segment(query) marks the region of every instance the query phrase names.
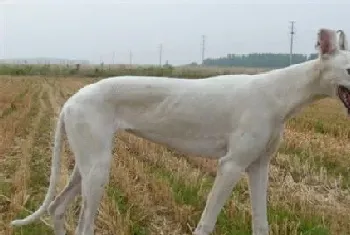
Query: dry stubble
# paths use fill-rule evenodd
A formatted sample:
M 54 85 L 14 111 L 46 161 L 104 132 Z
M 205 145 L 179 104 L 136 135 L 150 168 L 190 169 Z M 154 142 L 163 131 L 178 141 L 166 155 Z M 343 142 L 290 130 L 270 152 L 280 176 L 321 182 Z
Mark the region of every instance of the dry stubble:
M 349 176 L 350 160 L 346 157 L 350 147 L 347 142 L 350 130 L 347 120 L 339 103 L 333 100 L 325 100 L 316 103 L 288 122 L 284 140 L 277 155 L 273 159 L 270 171 L 269 204 L 269 219 L 271 226 L 271 234 L 329 234 L 342 235 L 349 234 L 350 228 L 349 214 L 350 210 Z M 198 221 L 215 174 L 216 162 L 176 153 L 162 146 L 122 133 L 116 140 L 116 147 L 109 183 L 106 187 L 96 223 L 96 234 L 189 234 Z M 8 227 L 9 221 L 27 214 L 22 206 L 33 211 L 42 201 L 48 185 L 47 178 L 50 173 L 51 147 L 52 135 L 57 113 L 65 100 L 84 84 L 92 82 L 92 79 L 69 78 L 29 78 L 4 78 L 1 82 L 6 89 L 0 96 L 0 107 L 7 107 L 9 112 L 0 119 L 1 135 L 7 137 L 1 141 L 0 151 L 5 154 L 0 157 L 4 174 L 1 184 L 0 212 L 3 223 L 0 228 L 0 233 L 9 234 L 50 234 L 52 231 L 48 225 L 38 223 L 13 230 Z M 215 234 L 250 234 L 250 204 L 247 180 L 245 176 L 239 183 L 219 217 Z M 58 187 L 62 189 L 67 181 L 74 161 L 67 146 L 63 154 L 61 179 Z M 67 215 L 68 234 L 73 234 L 79 205 L 77 200 L 70 209 Z M 13 102 L 16 108 L 10 109 Z

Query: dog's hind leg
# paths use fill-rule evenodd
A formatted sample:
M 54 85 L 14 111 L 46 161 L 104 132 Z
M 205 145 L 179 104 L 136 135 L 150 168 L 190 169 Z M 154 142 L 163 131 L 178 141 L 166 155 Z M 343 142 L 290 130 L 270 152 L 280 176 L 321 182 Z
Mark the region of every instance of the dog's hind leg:
M 91 110 L 88 115 L 87 115 L 80 111 L 71 110 L 71 114 L 77 118 L 71 121 L 73 122 L 66 121 L 67 131 L 67 137 L 75 157 L 76 164 L 81 176 L 81 184 L 82 206 L 78 225 L 75 234 L 78 235 L 93 235 L 94 231 L 94 221 L 97 213 L 98 207 L 104 191 L 104 186 L 107 184 L 109 175 L 111 159 L 112 159 L 112 147 L 114 131 L 114 123 L 112 118 L 108 119 L 108 116 L 100 110 Z
M 87 174 L 83 176 L 82 183 L 82 199 L 83 197 L 82 205 L 82 209 L 76 234 L 79 235 L 93 235 L 94 221 L 97 214 L 98 209 L 104 190 L 104 186 L 107 184 L 109 175 L 110 167 L 111 152 L 106 151 L 97 156 L 96 157 L 100 160 L 93 163 L 90 170 Z
M 69 204 L 81 191 L 81 176 L 79 171 L 77 167 L 77 165 L 76 164 L 73 170 L 69 181 L 65 187 L 62 191 L 50 205 L 48 209 L 48 211 L 51 216 L 53 223 L 55 235 L 65 235 L 66 233 L 64 226 L 64 216 L 66 209 Z

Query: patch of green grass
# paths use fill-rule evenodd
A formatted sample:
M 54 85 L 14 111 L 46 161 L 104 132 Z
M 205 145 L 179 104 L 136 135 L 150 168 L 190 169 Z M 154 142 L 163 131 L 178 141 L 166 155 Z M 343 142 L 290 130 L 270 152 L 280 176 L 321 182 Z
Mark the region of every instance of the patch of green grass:
M 216 228 L 216 234 L 230 234 L 249 235 L 252 233 L 251 226 L 251 215 L 249 211 L 245 211 L 235 207 L 234 211 L 226 209 L 230 199 L 234 200 L 238 203 L 243 203 L 245 199 L 250 201 L 249 195 L 247 192 L 248 188 L 246 184 L 239 182 L 235 188 L 229 200 L 227 201 L 225 206 L 218 216 Z M 291 223 L 298 224 L 295 228 L 299 234 L 318 235 L 328 235 L 329 231 L 327 227 L 323 222 L 322 217 L 314 215 L 316 214 L 305 215 L 300 212 L 297 207 L 289 210 L 281 206 L 277 208 L 271 208 L 268 204 L 269 222 L 271 223 L 282 224 L 286 220 Z M 168 181 L 172 190 L 176 202 L 180 204 L 190 205 L 200 212 L 204 209 L 206 197 L 201 196 L 200 189 L 204 187 L 208 190 L 211 188 L 213 181 L 213 177 L 208 177 L 205 184 L 201 186 L 197 184 L 191 185 L 186 184 L 181 178 L 163 169 L 154 167 L 152 170 L 156 175 Z M 196 222 L 200 219 L 200 214 L 198 214 L 189 219 L 192 225 L 196 225 Z
M 178 177 L 172 173 L 160 168 L 153 167 L 153 173 L 169 182 L 174 196 L 175 201 L 179 204 L 189 205 L 193 206 L 196 210 L 201 211 L 205 208 L 206 196 L 202 197 L 200 190 L 204 190 L 209 191 L 213 183 L 213 177 L 206 177 L 202 185 L 196 184 L 188 184 L 184 183 L 180 177 Z M 249 234 L 250 230 L 250 224 L 244 224 L 241 220 L 237 219 L 232 220 L 229 217 L 230 212 L 229 212 L 224 208 L 221 212 L 218 217 L 217 224 L 216 228 L 219 229 L 219 234 Z M 198 214 L 189 219 L 191 224 L 194 226 L 199 219 L 201 214 Z M 239 213 L 236 218 L 242 218 L 241 213 L 237 211 Z
M 332 156 L 333 155 L 326 155 L 323 153 L 316 153 L 312 152 L 312 149 L 306 149 L 299 147 L 289 147 L 283 140 L 281 144 L 278 152 L 300 158 L 300 162 L 312 161 L 312 165 L 318 169 L 322 168 L 326 169 L 328 175 L 338 178 L 340 174 L 342 177 L 342 181 L 340 185 L 343 189 L 350 188 L 350 169 L 347 165 L 342 165 L 333 159 L 337 159 L 336 155 Z M 290 169 L 286 166 L 279 166 L 287 169 L 290 173 L 298 178 L 302 178 L 304 176 L 298 176 L 298 173 Z
M 0 221 L 2 218 L 9 209 L 10 207 L 10 200 L 8 199 L 9 195 L 8 197 L 9 192 L 11 192 L 12 186 L 10 182 L 6 182 L 5 177 L 2 177 L 0 174 Z M 4 197 L 1 195 L 2 193 L 4 196 Z
M 321 120 L 316 119 L 313 126 L 314 131 L 317 133 L 325 134 L 327 132 L 324 124 Z
M 113 186 L 111 187 L 107 187 L 107 193 L 108 197 L 115 201 L 117 204 L 118 208 L 117 208 L 119 212 L 123 215 L 126 215 L 130 210 L 131 214 L 131 223 L 130 227 L 131 233 L 133 235 L 147 235 L 151 233 L 147 227 L 147 221 L 140 221 L 136 218 L 138 214 L 138 208 L 132 207 L 129 204 L 127 196 L 124 193 L 117 189 L 117 187 Z
M 39 123 L 39 128 L 36 133 L 34 137 L 33 150 L 32 148 L 30 163 L 30 171 L 29 186 L 32 195 L 41 194 L 39 195 L 44 195 L 47 187 L 49 183 L 48 180 L 50 176 L 50 171 L 51 156 L 48 152 L 48 147 L 51 140 L 49 136 L 50 127 L 50 119 L 48 114 L 44 114 L 41 119 Z
M 166 180 L 170 183 L 172 191 L 174 196 L 174 200 L 179 204 L 183 204 L 190 205 L 197 207 L 199 207 L 203 206 L 203 201 L 199 198 L 199 193 L 201 186 L 199 185 L 194 184 L 192 185 L 187 185 L 172 173 L 163 169 L 153 167 L 152 170 L 157 176 L 162 178 Z M 209 187 L 211 186 L 207 184 L 203 184 L 202 187 Z
M 115 187 L 111 186 L 113 187 L 107 187 L 107 195 L 117 203 L 118 209 L 122 214 L 126 214 L 128 210 L 128 201 L 126 196 L 120 191 Z
M 323 220 L 322 216 L 316 215 L 314 213 L 310 214 L 299 213 L 300 208 L 298 206 L 288 210 L 288 209 L 281 206 L 277 206 L 273 207 L 271 205 L 268 209 L 268 215 L 270 224 L 282 224 L 280 225 L 286 224 L 290 226 L 279 226 L 279 233 L 293 234 L 291 233 L 297 231 L 297 234 L 318 235 L 330 235 L 330 232 Z
M 242 212 L 237 212 L 236 214 L 230 213 L 227 210 L 223 209 L 220 213 L 218 217 L 217 222 L 215 229 L 215 233 L 217 234 L 230 235 L 228 234 L 247 235 L 251 235 L 252 233 L 250 219 L 247 221 L 242 221 L 244 217 L 248 219 L 249 215 L 245 215 L 245 217 L 242 216 Z M 232 215 L 230 217 L 230 214 L 234 214 Z
M 41 234 L 44 235 L 49 234 L 53 234 L 53 232 L 52 228 L 43 223 L 43 222 L 39 220 L 37 221 L 36 221 L 31 224 L 21 227 L 14 227 L 14 231 L 13 235 L 37 235 Z M 37 201 L 32 198 L 28 200 L 24 206 L 26 208 L 30 211 L 34 211 L 35 210 L 40 206 L 41 202 L 42 201 Z M 14 217 L 17 218 L 24 218 L 30 214 L 32 213 L 25 211 L 21 211 Z
M 31 224 L 21 227 L 14 227 L 13 234 L 14 235 L 46 235 L 53 234 L 53 232 L 52 228 L 46 225 L 41 221 L 36 221 Z M 20 212 L 17 216 L 16 214 L 16 218 L 23 218 L 30 214 L 27 212 Z
M 131 235 L 146 235 L 150 234 L 150 233 L 146 226 L 141 225 L 135 222 L 133 224 L 132 222 L 131 229 Z
M 338 138 L 350 138 L 350 129 L 347 121 L 343 119 L 337 115 L 333 109 L 328 113 L 324 113 L 320 114 L 316 112 L 311 113 L 310 109 L 307 111 L 305 111 L 296 117 L 290 119 L 287 123 L 287 128 L 303 132 L 305 131 L 326 134 L 333 137 Z

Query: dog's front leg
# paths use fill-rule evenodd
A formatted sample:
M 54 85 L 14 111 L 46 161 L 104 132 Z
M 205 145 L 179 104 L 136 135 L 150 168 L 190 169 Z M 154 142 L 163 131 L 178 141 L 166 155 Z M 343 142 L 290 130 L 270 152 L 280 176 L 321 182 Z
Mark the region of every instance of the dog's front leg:
M 277 151 L 280 141 L 282 135 L 282 131 L 276 131 L 276 134 L 271 139 L 270 143 L 267 147 L 266 152 L 252 163 L 251 163 L 247 169 L 249 183 L 251 203 L 252 213 L 252 225 L 253 235 L 269 235 L 269 229 L 267 217 L 267 199 L 268 177 L 268 173 L 270 160 L 272 156 Z
M 238 165 L 232 159 L 231 154 L 219 160 L 218 171 L 211 191 L 208 196 L 205 209 L 202 214 L 202 216 L 194 233 L 194 235 L 209 235 L 213 231 L 218 215 L 222 208 L 224 204 L 232 192 L 233 188 L 240 178 L 242 172 L 245 168 Z
M 217 175 L 210 193 L 207 198 L 206 205 L 196 229 L 193 235 L 207 235 L 211 234 L 217 221 L 217 217 L 231 193 L 234 187 L 241 177 L 242 173 L 247 170 L 248 166 L 250 165 L 261 156 L 266 153 L 267 148 L 271 145 L 271 141 L 275 136 L 275 124 L 268 119 L 264 120 L 265 125 L 251 120 L 248 117 L 244 119 L 246 123 L 242 123 L 242 128 L 233 133 L 228 142 L 228 151 L 226 155 L 219 159 Z M 249 117 L 254 118 L 254 115 Z
M 267 198 L 268 176 L 269 156 L 262 156 L 250 165 L 247 170 L 249 183 L 251 203 L 252 215 L 252 227 L 253 235 L 268 235 L 269 231 L 267 216 Z

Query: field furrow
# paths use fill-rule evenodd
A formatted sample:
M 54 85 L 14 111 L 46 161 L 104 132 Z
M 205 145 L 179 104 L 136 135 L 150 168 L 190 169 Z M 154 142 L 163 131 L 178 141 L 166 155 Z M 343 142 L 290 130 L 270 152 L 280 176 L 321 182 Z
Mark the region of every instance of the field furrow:
M 9 205 L 11 213 L 7 214 L 3 221 L 7 222 L 20 214 L 17 214 L 22 210 L 28 199 L 28 190 L 32 185 L 28 181 L 31 175 L 33 169 L 30 168 L 30 164 L 32 155 L 31 151 L 35 140 L 35 135 L 41 120 L 43 114 L 42 109 L 44 105 L 42 100 L 43 92 L 40 84 L 35 84 L 39 87 L 33 87 L 33 91 L 28 112 L 23 123 L 25 123 L 29 126 L 24 126 L 23 129 L 27 135 L 20 139 L 16 139 L 14 148 L 18 150 L 12 154 L 14 155 L 7 159 L 4 171 L 7 175 L 7 180 L 12 186 L 4 189 L 4 196 L 10 204 Z M 11 228 L 5 229 L 5 232 L 10 234 Z

